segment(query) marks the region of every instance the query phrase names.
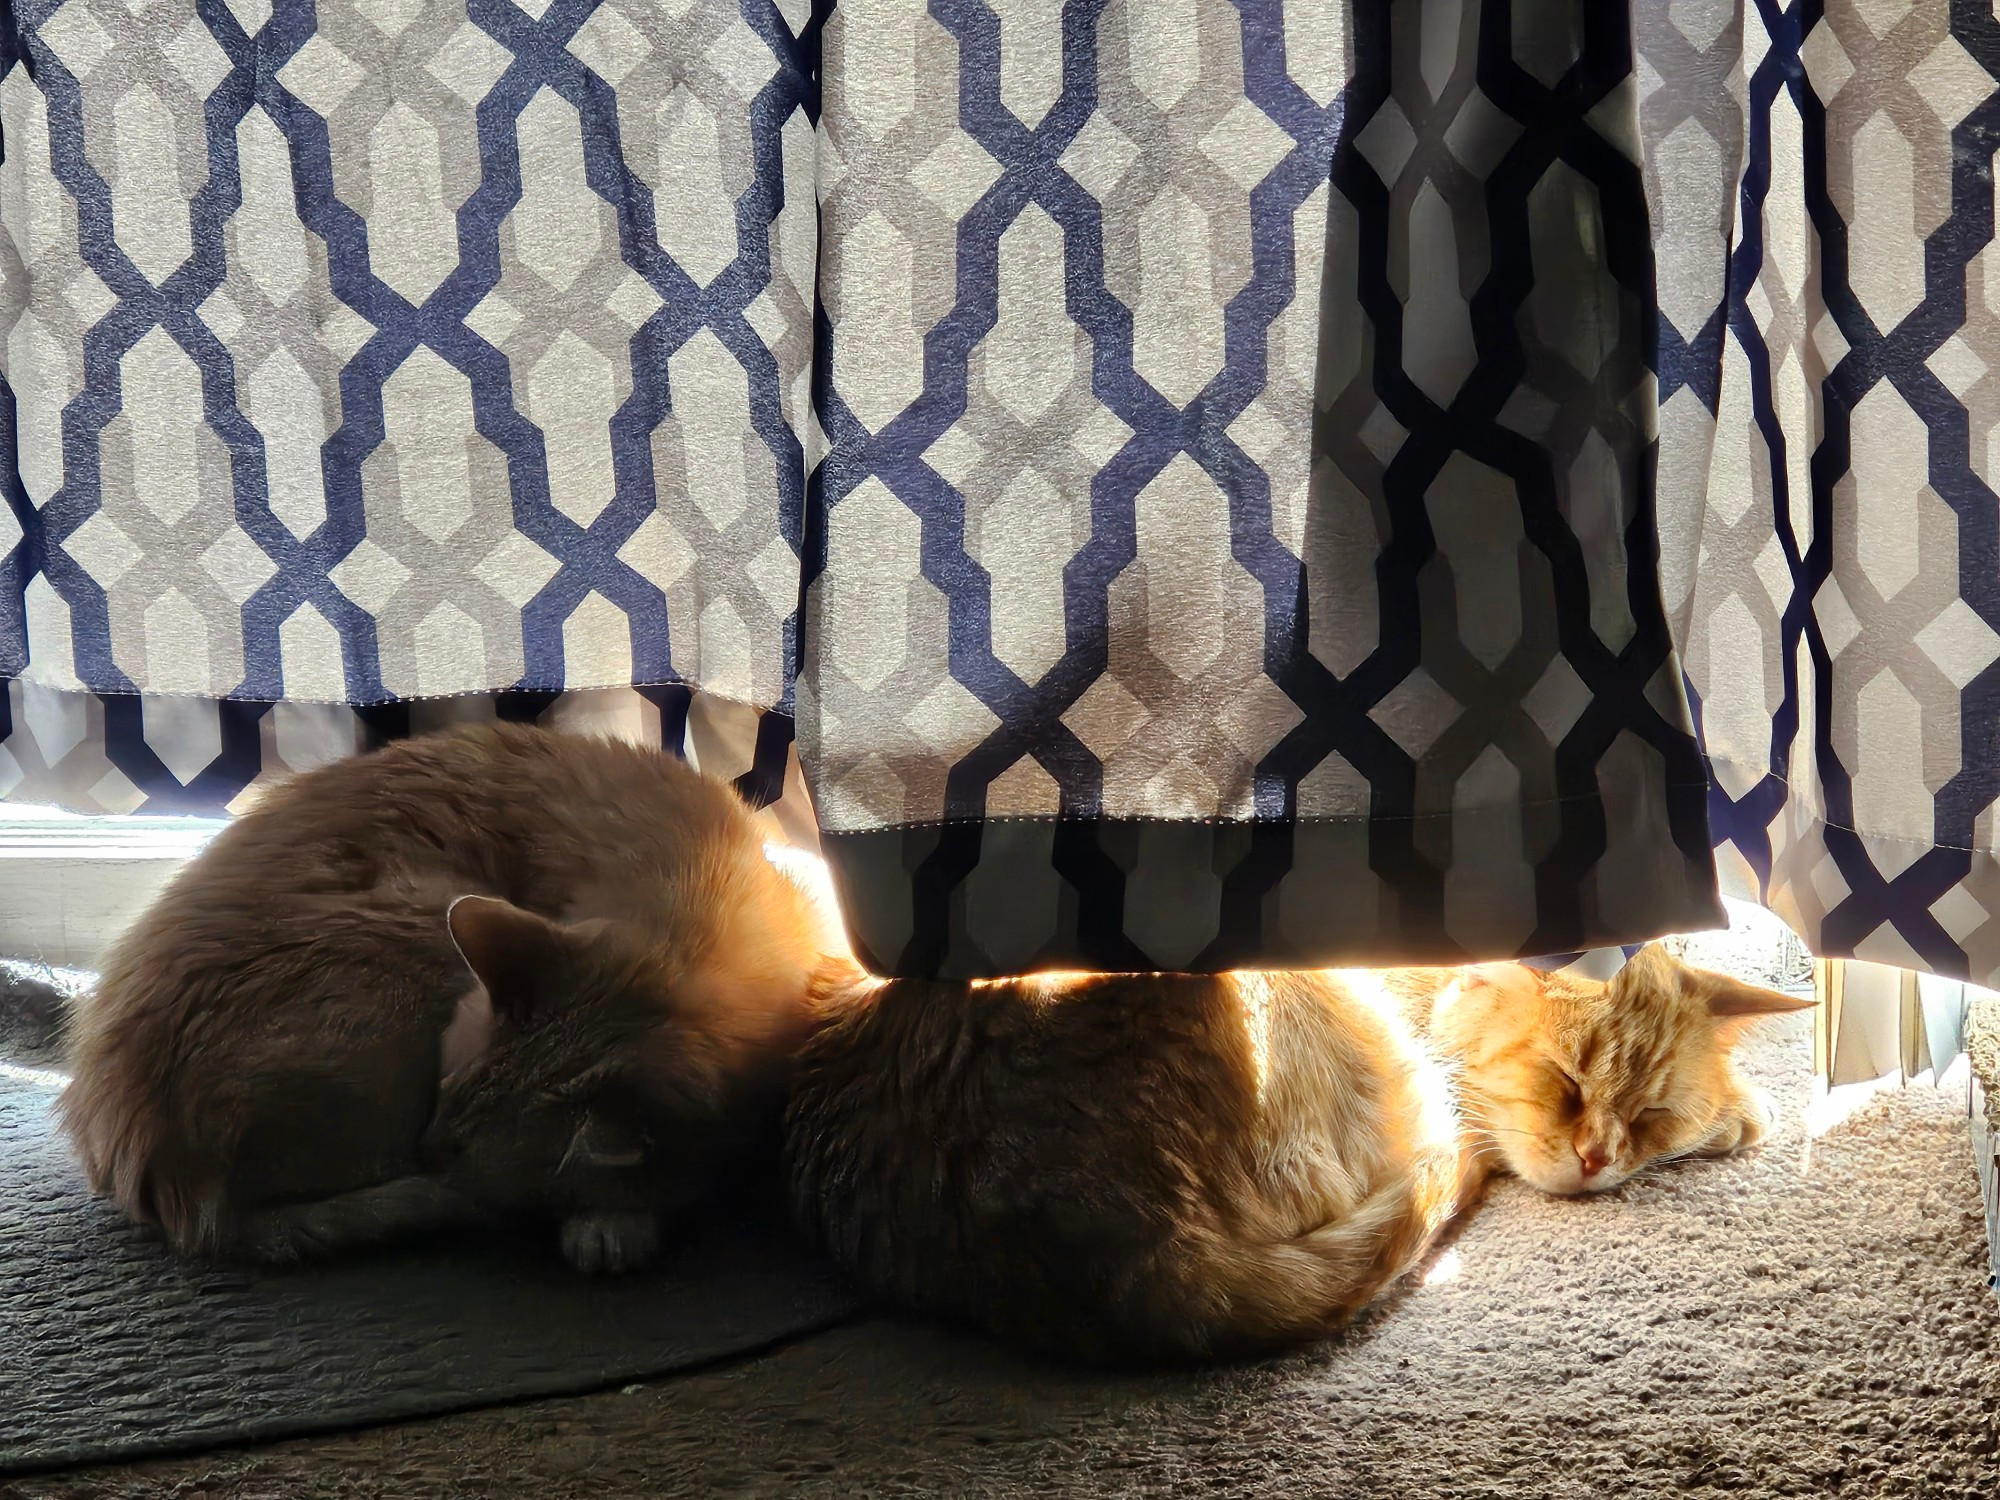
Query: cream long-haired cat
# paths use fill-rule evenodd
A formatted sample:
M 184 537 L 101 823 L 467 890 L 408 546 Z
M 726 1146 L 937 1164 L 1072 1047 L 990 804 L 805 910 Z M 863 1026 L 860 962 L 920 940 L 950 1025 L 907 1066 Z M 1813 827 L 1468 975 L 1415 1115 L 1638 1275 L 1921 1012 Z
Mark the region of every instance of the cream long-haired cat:
M 1665 1157 L 1730 1153 L 1760 1140 L 1771 1106 L 1733 1069 L 1728 1052 L 1748 1021 L 1811 1003 L 1682 965 L 1656 945 L 1643 950 L 1609 984 L 1507 964 L 1458 969 L 1244 973 L 1221 976 L 1053 976 L 987 983 L 855 982 L 828 997 L 831 1023 L 804 1049 L 794 1081 L 787 1142 L 794 1210 L 815 1238 L 870 1291 L 917 1311 L 972 1322 L 1010 1341 L 1090 1361 L 1224 1357 L 1320 1336 L 1411 1268 L 1493 1171 L 1509 1170 L 1552 1195 L 1603 1191 Z

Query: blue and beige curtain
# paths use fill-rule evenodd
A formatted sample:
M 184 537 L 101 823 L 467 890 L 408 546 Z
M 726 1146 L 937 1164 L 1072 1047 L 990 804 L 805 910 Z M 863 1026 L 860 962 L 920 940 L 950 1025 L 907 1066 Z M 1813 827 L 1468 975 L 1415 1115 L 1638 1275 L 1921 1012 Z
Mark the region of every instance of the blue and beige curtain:
M 2000 326 L 1985 301 L 2000 22 L 1941 0 L 1625 5 L 1612 0 L 839 0 L 15 0 L 0 31 L 0 674 L 0 795 L 109 812 L 220 811 L 268 778 L 441 722 L 493 715 L 620 731 L 690 749 L 829 855 L 861 949 L 882 969 L 952 973 L 1574 954 L 1717 919 L 1717 875 L 1789 917 L 1815 948 L 1982 980 L 1998 971 L 2000 536 L 1986 442 L 2000 414 Z

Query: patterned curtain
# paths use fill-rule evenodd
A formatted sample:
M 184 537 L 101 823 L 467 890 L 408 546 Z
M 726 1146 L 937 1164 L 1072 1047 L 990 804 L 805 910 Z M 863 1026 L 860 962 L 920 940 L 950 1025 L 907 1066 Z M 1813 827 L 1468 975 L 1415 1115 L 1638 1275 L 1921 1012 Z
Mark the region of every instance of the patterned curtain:
M 425 721 L 424 702 L 477 694 L 464 712 L 536 713 L 551 697 L 677 684 L 796 723 L 819 822 L 861 946 L 881 968 L 975 974 L 1054 964 L 1149 968 L 1551 952 L 1624 941 L 1717 917 L 1702 769 L 1655 576 L 1652 264 L 1626 14 L 1599 4 L 1332 7 L 1274 0 L 731 3 L 209 0 L 20 0 L 0 92 L 13 586 L 0 592 L 13 794 L 145 810 L 225 805 L 267 771 Z
M 1141 969 L 1549 953 L 1717 916 L 1695 750 L 1654 580 L 1650 254 L 1626 16 L 1614 5 L 1357 6 L 1189 4 L 1169 23 L 1147 7 L 1069 6 L 1060 49 L 1051 8 L 936 4 L 913 49 L 831 18 L 821 159 L 829 326 L 823 563 L 815 536 L 801 724 L 827 846 L 861 945 L 881 968 L 975 974 L 1046 965 Z
M 587 724 L 693 749 L 763 802 L 792 785 L 790 829 L 811 838 L 787 709 L 794 662 L 816 247 L 810 77 L 816 25 L 765 6 L 359 4 L 34 1 L 0 11 L 0 332 L 6 339 L 0 421 L 0 655 L 0 795 L 100 812 L 221 812 L 266 778 L 454 719 L 500 716 Z
M 1565 954 L 1719 920 L 1714 877 L 1773 906 L 1815 949 L 1984 982 L 2000 971 L 1994 796 L 2000 793 L 2000 518 L 1988 480 L 2000 331 L 1985 301 L 2000 28 L 1987 9 L 1934 1 L 1444 0 L 1345 7 L 1292 0 L 689 0 L 17 0 L 0 29 L 0 674 L 0 790 L 113 812 L 223 810 L 273 774 L 458 716 L 544 717 L 683 743 L 690 716 L 733 725 L 714 763 L 819 825 L 860 945 L 881 968 L 977 975 L 1037 966 L 1183 967 Z
M 1638 8 L 1639 88 L 1660 269 L 1661 575 L 1711 770 L 1710 818 L 1726 888 L 1765 901 L 1826 957 L 1874 963 L 1822 966 L 1823 1064 L 1838 1081 L 1943 1063 L 1956 1048 L 1961 992 L 1894 969 L 1992 985 L 2000 971 L 2000 869 L 1993 807 L 2000 785 L 2000 511 L 1996 506 L 2000 277 L 1993 276 L 1995 123 L 2000 117 L 2000 26 L 1990 8 L 1931 0 L 1843 0 L 1819 6 L 1680 0 Z

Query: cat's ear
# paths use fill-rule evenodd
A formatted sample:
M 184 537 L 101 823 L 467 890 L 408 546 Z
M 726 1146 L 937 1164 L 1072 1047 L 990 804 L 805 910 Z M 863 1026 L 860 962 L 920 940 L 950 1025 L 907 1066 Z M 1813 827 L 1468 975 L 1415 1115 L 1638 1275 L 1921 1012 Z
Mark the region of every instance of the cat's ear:
M 1623 968 L 1613 982 L 1615 992 L 1628 995 L 1647 988 L 1684 995 L 1701 1006 L 1717 1023 L 1723 1023 L 1730 1041 L 1743 1025 L 1760 1017 L 1813 1008 L 1813 999 L 1796 997 L 1687 964 L 1672 956 L 1661 942 L 1648 943 Z
M 495 1017 L 520 1027 L 531 1023 L 538 1008 L 558 985 L 569 954 L 563 927 L 499 898 L 469 895 L 454 900 L 445 917 L 453 941 L 470 970 L 488 994 Z
M 1646 991 L 1663 992 L 1670 997 L 1680 991 L 1685 970 L 1667 951 L 1663 943 L 1653 942 L 1642 946 L 1618 971 L 1610 981 L 1610 990 L 1615 997 L 1624 998 Z
M 1816 1003 L 1812 998 L 1794 996 L 1705 971 L 1694 971 L 1708 1013 L 1719 1020 L 1748 1020 L 1761 1016 L 1789 1013 L 1812 1008 Z

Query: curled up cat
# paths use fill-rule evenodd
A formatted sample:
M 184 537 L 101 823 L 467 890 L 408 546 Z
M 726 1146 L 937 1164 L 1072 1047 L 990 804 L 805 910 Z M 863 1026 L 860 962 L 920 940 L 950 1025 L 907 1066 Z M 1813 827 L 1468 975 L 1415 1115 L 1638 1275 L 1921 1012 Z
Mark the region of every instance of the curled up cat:
M 62 1116 L 94 1187 L 184 1251 L 283 1262 L 417 1233 L 543 1220 L 579 1269 L 616 1270 L 644 1262 L 671 1221 L 724 1190 L 753 1161 L 775 1163 L 790 1057 L 812 1026 L 809 980 L 838 936 L 804 888 L 767 860 L 756 824 L 731 787 L 657 750 L 495 724 L 408 741 L 297 776 L 224 830 L 117 943 L 75 1022 Z
M 970 1323 L 1040 1351 L 1097 1363 L 1232 1358 L 1326 1334 L 1420 1262 L 1442 1228 L 1475 1201 L 1489 1173 L 1510 1171 L 1552 1195 L 1601 1192 L 1664 1158 L 1726 1154 L 1757 1143 L 1772 1121 L 1771 1104 L 1738 1075 L 1728 1053 L 1748 1023 L 1812 1003 L 1683 965 L 1654 944 L 1606 983 L 1509 964 L 1453 969 L 1110 976 L 1054 975 L 991 982 L 859 981 L 831 987 L 828 1025 L 802 1051 L 788 1117 L 787 1152 L 795 1218 L 868 1291 L 914 1311 Z

